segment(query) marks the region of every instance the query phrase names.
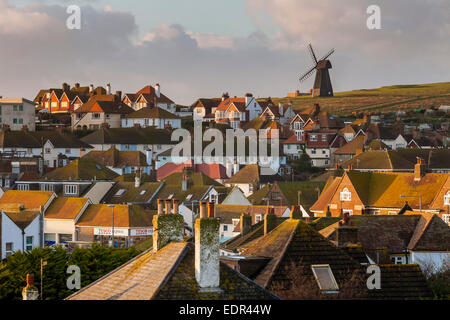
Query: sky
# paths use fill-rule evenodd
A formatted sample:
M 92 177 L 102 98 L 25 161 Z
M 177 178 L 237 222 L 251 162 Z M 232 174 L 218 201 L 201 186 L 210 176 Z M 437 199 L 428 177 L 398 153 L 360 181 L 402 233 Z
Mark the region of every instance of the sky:
M 112 89 L 132 94 L 148 84 L 159 83 L 163 93 L 179 104 L 189 105 L 201 97 L 219 97 L 225 91 L 232 96 L 243 96 L 247 91 L 258 97 L 281 97 L 298 89 L 305 93 L 312 85 L 314 76 L 300 84 L 297 78 L 313 64 L 306 46 L 311 43 L 320 58 L 332 48 L 336 51 L 330 58 L 332 65 L 330 75 L 335 91 L 380 87 L 385 85 L 423 83 L 450 81 L 450 1 L 444 0 L 171 0 L 0 0 L 0 95 L 4 97 L 22 97 L 33 99 L 41 88 L 61 87 L 62 82 L 101 85 L 111 83 Z M 65 11 L 69 5 L 78 5 L 81 9 L 81 30 L 70 30 L 65 26 L 69 14 Z M 366 22 L 370 15 L 366 11 L 371 4 L 380 6 L 381 30 L 368 30 Z

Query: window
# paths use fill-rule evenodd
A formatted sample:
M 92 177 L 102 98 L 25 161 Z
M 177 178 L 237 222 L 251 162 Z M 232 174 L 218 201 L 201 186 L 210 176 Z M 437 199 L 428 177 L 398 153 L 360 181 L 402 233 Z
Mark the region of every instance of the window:
M 322 135 L 322 141 L 325 142 L 326 142 L 326 135 Z
M 13 250 L 13 243 L 11 242 L 7 242 L 6 244 L 6 248 L 5 253 L 6 251 L 6 256 L 9 256 L 13 254 L 14 253 Z
M 18 184 L 17 187 L 18 190 L 23 190 L 28 191 L 29 189 L 29 184 Z
M 41 184 L 41 190 L 44 191 L 53 191 L 54 187 L 53 184 Z
M 316 149 L 314 148 L 311 149 L 311 154 L 316 154 Z
M 23 119 L 21 118 L 19 118 L 18 121 L 19 124 L 23 124 Z
M 13 105 L 13 111 L 18 111 L 18 106 L 17 105 Z
M 27 251 L 31 251 L 33 247 L 33 236 L 27 236 L 26 239 L 26 249 Z
M 126 191 L 126 189 L 122 189 L 118 190 L 114 196 L 117 197 L 119 197 L 123 195 Z
M 49 148 L 45 148 L 45 154 L 50 154 L 51 153 L 51 149 Z
M 315 135 L 311 135 L 310 137 L 310 141 L 317 141 L 317 136 Z
M 261 221 L 262 219 L 262 215 L 260 214 L 256 215 L 255 216 L 255 223 L 257 223 Z
M 322 149 L 322 154 L 326 154 L 326 149 Z
M 324 264 L 320 265 L 311 265 L 311 268 L 320 290 L 325 292 L 326 293 L 337 293 L 339 289 L 339 288 L 329 264 Z
M 200 114 L 201 112 L 202 114 L 202 109 L 200 108 L 196 108 L 196 112 Z
M 280 193 L 278 192 L 271 192 L 271 199 L 274 200 L 280 200 Z
M 444 197 L 444 205 L 449 205 L 450 207 L 450 191 L 447 191 L 446 195 Z
M 100 113 L 93 113 L 92 115 L 92 119 L 99 119 L 100 117 Z
M 450 214 L 443 214 L 442 216 L 442 220 L 450 226 Z
M 351 201 L 351 193 L 347 190 L 349 189 L 345 188 L 341 191 L 340 196 L 340 200 L 343 201 Z
M 393 256 L 392 258 L 391 256 L 391 261 L 395 264 L 403 264 L 405 263 L 404 260 L 405 262 L 404 258 L 406 257 L 402 256 Z
M 223 225 L 223 231 L 228 231 L 228 225 Z
M 64 186 L 65 190 L 65 194 L 68 195 L 76 195 L 77 193 L 77 185 L 66 185 Z
M 71 152 L 71 150 L 72 149 L 69 148 L 65 149 L 65 153 L 68 154 L 72 153 Z
M 17 118 L 13 118 L 13 124 L 17 124 Z

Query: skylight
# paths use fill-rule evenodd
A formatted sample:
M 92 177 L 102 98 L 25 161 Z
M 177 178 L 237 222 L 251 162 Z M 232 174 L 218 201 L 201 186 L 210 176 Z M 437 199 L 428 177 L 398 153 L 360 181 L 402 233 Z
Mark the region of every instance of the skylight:
M 311 265 L 312 270 L 319 287 L 321 291 L 323 291 L 326 293 L 337 293 L 339 289 L 339 288 L 333 274 L 329 264 L 323 264 L 319 265 Z
M 141 196 L 145 194 L 146 192 L 146 190 L 142 190 L 140 193 Z
M 192 194 L 189 194 L 186 198 L 186 200 L 190 200 L 192 198 Z
M 168 199 L 172 199 L 172 198 L 174 194 L 170 194 L 168 198 Z
M 119 197 L 123 195 L 126 191 L 126 189 L 122 189 L 118 190 L 114 196 L 117 197 Z
M 102 170 L 102 167 L 98 164 L 96 164 L 96 168 L 99 170 Z

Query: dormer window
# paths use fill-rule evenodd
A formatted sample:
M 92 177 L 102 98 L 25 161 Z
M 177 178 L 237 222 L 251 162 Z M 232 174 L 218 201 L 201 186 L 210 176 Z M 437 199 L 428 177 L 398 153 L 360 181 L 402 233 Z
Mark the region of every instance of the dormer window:
M 444 197 L 444 205 L 449 205 L 450 207 L 450 190 L 449 190 Z
M 340 200 L 343 201 L 351 201 L 351 192 L 346 188 L 345 188 L 341 191 L 340 196 Z

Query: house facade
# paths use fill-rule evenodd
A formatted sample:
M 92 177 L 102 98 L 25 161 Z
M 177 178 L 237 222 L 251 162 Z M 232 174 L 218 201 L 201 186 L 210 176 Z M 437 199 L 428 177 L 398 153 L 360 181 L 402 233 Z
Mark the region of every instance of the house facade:
M 31 101 L 24 98 L 14 99 L 4 99 L 0 98 L 0 126 L 6 125 L 12 130 L 20 130 L 26 128 L 30 131 L 35 131 L 35 103 Z

